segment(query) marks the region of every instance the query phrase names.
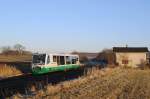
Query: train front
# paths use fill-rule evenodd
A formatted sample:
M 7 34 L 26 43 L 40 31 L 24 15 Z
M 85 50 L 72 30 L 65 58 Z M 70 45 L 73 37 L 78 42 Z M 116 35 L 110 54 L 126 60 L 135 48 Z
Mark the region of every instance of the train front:
M 46 54 L 33 54 L 32 59 L 32 73 L 35 74 L 42 74 L 43 70 L 41 69 L 45 66 Z

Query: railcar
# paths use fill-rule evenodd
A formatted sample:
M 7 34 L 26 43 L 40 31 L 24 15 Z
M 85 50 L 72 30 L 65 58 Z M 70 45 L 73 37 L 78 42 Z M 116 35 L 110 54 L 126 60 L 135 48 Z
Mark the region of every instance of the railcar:
M 37 75 L 39 74 L 43 74 L 51 72 L 60 71 L 64 71 L 72 69 L 76 69 L 80 67 L 79 58 L 79 56 L 78 55 L 66 54 L 33 54 L 32 59 L 32 73 Z

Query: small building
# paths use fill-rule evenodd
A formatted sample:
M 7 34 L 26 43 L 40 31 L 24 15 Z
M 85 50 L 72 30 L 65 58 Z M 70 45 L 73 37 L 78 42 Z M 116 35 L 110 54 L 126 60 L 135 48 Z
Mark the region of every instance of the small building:
M 143 65 L 144 64 L 149 63 L 149 56 L 148 54 L 149 52 L 147 47 L 115 47 L 114 46 L 113 51 L 115 54 L 115 60 L 116 64 L 120 65 L 121 66 L 125 66 L 138 67 Z

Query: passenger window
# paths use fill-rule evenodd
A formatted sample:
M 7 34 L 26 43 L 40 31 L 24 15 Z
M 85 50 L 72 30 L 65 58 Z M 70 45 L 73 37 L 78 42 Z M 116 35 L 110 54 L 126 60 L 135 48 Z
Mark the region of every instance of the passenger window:
M 57 62 L 57 57 L 55 56 L 53 56 L 53 62 Z
M 78 58 L 74 57 L 72 59 L 72 64 L 77 64 Z
M 69 56 L 66 56 L 66 64 L 71 64 L 71 60 Z
M 72 59 L 72 64 L 76 64 L 76 59 Z
M 65 60 L 64 56 L 60 56 L 60 65 L 64 65 L 65 64 Z

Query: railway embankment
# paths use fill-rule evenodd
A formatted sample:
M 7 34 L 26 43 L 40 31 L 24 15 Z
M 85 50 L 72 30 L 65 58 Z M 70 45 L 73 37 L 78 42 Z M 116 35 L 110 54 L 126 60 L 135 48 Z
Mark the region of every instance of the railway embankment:
M 94 69 L 90 70 L 88 74 L 87 72 L 87 75 L 80 77 L 79 78 L 74 80 L 68 81 L 55 85 L 47 85 L 47 87 L 45 89 L 37 91 L 36 94 L 30 97 L 28 98 L 30 99 L 31 98 L 40 99 L 38 98 L 47 99 L 85 99 L 83 98 L 92 99 L 90 98 L 95 99 L 150 99 L 150 94 L 149 96 L 150 90 L 150 79 L 149 74 L 150 76 L 150 70 L 130 69 L 119 68 L 111 69 L 108 68 L 100 70 Z M 22 97 L 21 94 L 17 94 L 13 97 L 18 98 Z M 34 89 L 34 87 L 31 88 Z

